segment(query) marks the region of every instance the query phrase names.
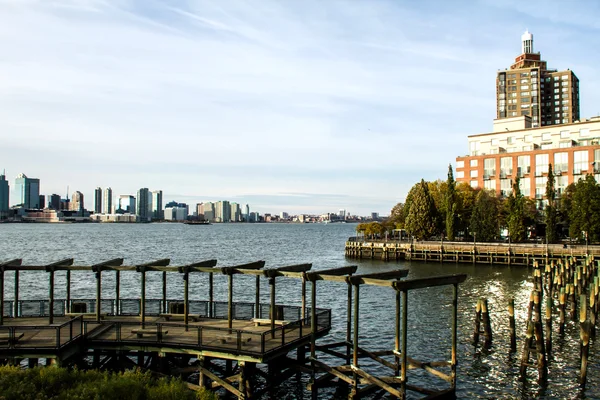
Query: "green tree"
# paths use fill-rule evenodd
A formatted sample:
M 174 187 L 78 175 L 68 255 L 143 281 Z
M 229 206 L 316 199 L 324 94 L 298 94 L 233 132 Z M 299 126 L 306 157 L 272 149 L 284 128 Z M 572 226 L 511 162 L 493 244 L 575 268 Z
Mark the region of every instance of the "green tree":
M 527 237 L 527 228 L 525 222 L 525 202 L 520 190 L 520 180 L 517 176 L 513 182 L 512 191 L 508 198 L 506 203 L 507 209 L 507 222 L 510 239 L 514 242 L 524 242 Z
M 448 167 L 448 173 L 446 194 L 445 209 L 445 229 L 448 240 L 453 241 L 455 238 L 455 226 L 457 209 L 456 196 L 456 185 L 455 181 L 453 177 L 453 172 L 451 164 Z
M 419 184 L 415 185 L 416 187 L 405 223 L 405 228 L 409 234 L 420 240 L 428 238 L 436 231 L 436 220 L 437 214 L 434 201 L 429 192 L 428 184 L 423 179 Z
M 558 240 L 557 217 L 556 197 L 555 180 L 552 164 L 549 164 L 546 189 L 546 198 L 548 203 L 545 210 L 546 238 L 548 243 L 554 243 Z
M 581 240 L 585 240 L 586 236 L 593 241 L 598 241 L 600 230 L 600 188 L 596 182 L 593 175 L 589 174 L 584 179 L 580 179 L 575 186 L 569 210 L 569 218 L 571 222 L 569 228 L 569 234 L 571 238 L 576 238 Z
M 470 231 L 475 234 L 478 241 L 485 242 L 491 242 L 497 240 L 499 232 L 498 214 L 499 212 L 499 202 L 492 191 L 484 190 L 480 190 L 477 195 L 471 216 L 470 227 Z
M 471 217 L 476 198 L 478 191 L 474 189 L 467 183 L 463 182 L 456 186 L 456 199 L 457 207 L 456 216 L 457 214 L 455 232 L 465 234 L 469 230 Z

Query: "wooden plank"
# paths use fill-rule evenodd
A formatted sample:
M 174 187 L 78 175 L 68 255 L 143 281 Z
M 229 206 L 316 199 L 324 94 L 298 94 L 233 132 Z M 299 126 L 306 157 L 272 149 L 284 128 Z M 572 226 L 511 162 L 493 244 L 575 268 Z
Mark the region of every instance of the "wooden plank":
M 21 265 L 22 263 L 22 259 L 13 259 L 8 261 L 0 263 L 0 267 L 17 267 Z
M 390 362 L 368 351 L 364 349 L 359 347 L 358 349 L 359 353 L 359 356 L 363 357 L 367 357 L 395 371 L 396 367 L 395 363 Z
M 350 385 L 354 386 L 355 382 L 352 378 L 346 375 L 334 367 L 330 367 L 330 366 L 318 360 L 314 359 L 310 360 L 313 361 L 317 367 L 323 371 L 335 376 L 344 381 Z
M 276 270 L 282 272 L 286 271 L 287 272 L 305 272 L 309 271 L 312 267 L 312 263 L 302 263 L 304 264 L 299 264 L 280 267 L 277 267 Z
M 124 263 L 124 258 L 116 258 L 114 259 L 95 264 L 91 266 L 92 271 L 97 271 L 97 270 L 107 266 L 120 266 Z
M 345 281 L 344 277 L 355 273 L 358 267 L 356 266 L 346 266 L 348 267 L 343 267 L 310 272 L 306 272 L 307 280 L 311 281 L 324 280 L 334 280 L 333 277 L 342 277 L 342 279 L 334 279 L 337 281 Z
M 394 289 L 401 291 L 408 290 L 425 288 L 430 287 L 439 286 L 462 283 L 466 280 L 467 274 L 455 274 L 453 275 L 439 276 L 427 278 L 413 279 L 406 280 L 402 281 L 394 281 L 393 284 Z
M 221 386 L 234 395 L 240 398 L 245 398 L 245 394 L 240 391 L 225 380 L 212 373 L 211 371 L 203 367 L 198 368 L 205 376 L 214 381 L 220 384 Z
M 371 375 L 357 367 L 351 366 L 353 372 L 365 379 L 368 383 L 376 385 L 383 389 L 394 396 L 398 398 L 403 398 L 402 392 L 399 390 L 391 386 L 382 380 L 375 377 Z

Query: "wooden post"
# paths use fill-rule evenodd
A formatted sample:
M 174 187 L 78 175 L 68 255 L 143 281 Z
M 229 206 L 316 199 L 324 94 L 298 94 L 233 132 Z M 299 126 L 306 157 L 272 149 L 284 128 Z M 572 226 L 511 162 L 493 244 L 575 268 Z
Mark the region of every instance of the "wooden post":
M 400 345 L 401 337 L 400 339 L 401 331 L 401 304 L 400 291 L 396 291 L 396 297 L 395 301 L 396 305 L 395 326 L 395 349 L 394 347 L 395 353 L 395 376 L 399 376 L 401 371 L 400 364 L 400 359 L 398 355 L 400 352 Z
M 478 298 L 476 306 L 475 325 L 475 327 L 473 335 L 473 345 L 476 346 L 478 345 L 480 335 L 481 313 L 481 304 L 482 300 Z
M 352 343 L 352 286 L 349 281 L 347 284 L 347 306 L 346 341 L 346 365 L 350 365 L 351 361 L 351 349 L 350 347 Z M 350 277 L 353 274 L 349 274 Z
M 200 388 L 204 388 L 205 386 L 204 367 L 204 356 L 199 356 L 197 357 L 198 363 L 198 369 L 199 379 L 198 384 Z
M 165 313 L 167 312 L 167 272 L 163 270 L 162 277 L 162 312 Z
M 209 274 L 209 318 L 213 318 L 214 317 L 213 306 L 213 299 L 214 295 L 213 288 L 213 274 L 211 271 Z
M 404 397 L 406 393 L 407 381 L 407 350 L 408 332 L 407 328 L 408 314 L 408 305 L 407 290 L 403 290 L 401 293 L 402 307 L 402 331 L 401 354 L 401 392 Z
M 15 269 L 14 274 L 14 302 L 13 307 L 14 305 L 14 318 L 17 318 L 19 315 L 18 310 L 19 312 L 19 270 Z
M 260 277 L 258 274 L 255 279 L 256 281 L 255 303 L 255 318 L 261 318 L 260 311 Z
M 454 391 L 456 388 L 457 366 L 457 355 L 458 317 L 458 285 L 456 282 L 453 286 L 453 300 L 452 323 L 452 338 L 451 371 L 451 387 Z
M 586 297 L 583 293 L 580 298 L 580 315 L 579 320 L 580 324 L 581 356 L 580 384 L 583 387 L 585 387 L 587 379 L 587 369 L 589 350 L 589 341 L 590 337 L 589 330 L 590 330 L 589 323 L 587 320 L 587 316 Z
M 354 314 L 353 316 L 354 320 L 353 343 L 353 347 L 352 368 L 359 368 L 358 357 L 358 352 L 359 330 L 359 299 L 360 285 L 356 284 L 354 287 L 355 296 L 354 294 Z M 354 380 L 353 388 L 351 390 L 352 398 L 356 398 L 358 394 L 358 387 L 359 379 L 358 375 L 354 372 L 353 376 Z
M 271 337 L 274 338 L 275 336 L 275 320 L 276 314 L 275 316 L 276 311 L 275 300 L 275 277 L 269 277 L 268 281 L 270 286 L 270 316 L 271 322 L 270 326 L 271 332 Z
M 188 270 L 186 270 L 183 275 L 184 285 L 184 322 L 186 331 L 188 331 L 189 313 L 189 274 Z
M 515 353 L 516 349 L 516 327 L 514 309 L 514 299 L 512 298 L 510 299 L 509 300 L 509 304 L 508 308 L 509 312 L 509 323 L 510 345 L 510 351 Z
M 54 314 L 54 268 L 49 268 L 49 301 L 49 325 L 53 324 Z
M 300 316 L 301 320 L 304 320 L 306 312 L 305 313 L 306 307 L 306 272 L 302 272 L 301 295 L 301 314 Z
M 71 271 L 67 269 L 66 274 L 66 310 L 67 312 L 71 312 Z
M 490 317 L 488 311 L 488 303 L 487 299 L 482 299 L 481 304 L 481 309 L 482 321 L 484 325 L 484 337 L 485 335 L 484 346 L 485 348 L 489 348 L 492 343 L 492 331 Z
M 142 328 L 144 328 L 145 324 L 145 290 L 146 292 L 145 276 L 146 270 L 145 272 L 145 267 L 141 267 L 141 295 L 140 312 Z M 142 354 L 142 358 L 143 360 L 143 356 Z
M 232 330 L 233 310 L 233 274 L 230 272 L 228 275 L 228 328 Z M 273 319 L 272 321 L 272 325 L 274 325 Z
M 0 326 L 3 325 L 4 311 L 4 267 L 0 267 Z
M 529 357 L 533 340 L 534 334 L 534 326 L 533 322 L 529 320 L 527 323 L 527 329 L 524 342 L 523 343 L 523 350 L 520 368 L 520 375 L 523 380 L 526 376 L 526 369 L 528 365 L 529 361 Z
M 101 284 L 102 286 L 101 279 L 102 269 L 98 268 L 95 274 L 96 276 L 96 321 L 98 322 L 100 321 L 101 307 Z
M 552 350 L 552 297 L 553 296 L 549 295 L 546 300 L 545 324 L 546 326 L 546 351 L 549 355 Z
M 564 286 L 563 288 L 560 288 L 559 299 L 559 332 L 562 336 L 564 334 L 565 326 L 565 320 L 566 294 Z
M 238 385 L 238 389 L 241 395 L 241 396 L 237 397 L 241 400 L 245 400 L 247 397 L 247 378 L 245 368 L 245 362 L 243 361 L 238 361 L 239 375 L 240 375 Z
M 311 394 L 311 399 L 316 400 L 318 397 L 318 390 L 315 385 L 316 381 L 316 335 L 317 329 L 316 322 L 316 280 L 312 280 L 311 301 L 311 381 L 312 385 Z
M 120 271 L 116 269 L 115 274 L 115 315 L 119 315 L 120 313 Z

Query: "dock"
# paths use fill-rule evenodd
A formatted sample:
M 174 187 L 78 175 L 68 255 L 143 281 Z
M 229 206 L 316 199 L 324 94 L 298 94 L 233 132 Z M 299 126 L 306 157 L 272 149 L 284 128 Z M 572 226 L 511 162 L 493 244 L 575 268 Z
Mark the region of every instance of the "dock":
M 412 261 L 452 263 L 497 264 L 497 265 L 532 266 L 535 261 L 542 263 L 563 260 L 569 257 L 584 257 L 592 255 L 600 256 L 600 246 L 573 245 L 553 244 L 537 244 L 529 243 L 521 244 L 499 243 L 434 241 L 378 240 L 366 239 L 358 237 L 352 237 L 345 243 L 345 254 L 347 258 L 356 259 L 377 259 L 385 261 Z
M 161 375 L 187 376 L 198 373 L 198 384 L 187 383 L 192 388 L 223 389 L 239 399 L 259 398 L 290 377 L 303 373 L 311 376 L 308 388 L 316 400 L 320 388 L 343 385 L 349 392 L 349 398 L 357 399 L 377 392 L 404 399 L 409 392 L 433 398 L 453 398 L 456 390 L 457 316 L 458 285 L 466 279 L 466 275 L 450 275 L 423 279 L 407 280 L 408 269 L 401 269 L 371 274 L 356 274 L 357 266 L 311 271 L 312 264 L 300 264 L 264 269 L 265 261 L 258 261 L 235 266 L 217 267 L 217 260 L 208 260 L 184 266 L 169 266 L 170 260 L 166 259 L 130 266 L 123 265 L 124 259 L 116 259 L 89 266 L 76 266 L 72 258 L 45 265 L 22 265 L 22 258 L 0 263 L 0 341 L 0 363 L 34 367 L 43 363 L 47 366 L 81 365 L 85 367 L 117 369 L 140 368 Z M 417 361 L 407 355 L 408 291 L 447 285 L 454 287 L 451 303 L 451 350 L 439 360 Z M 394 288 L 397 320 L 389 325 L 395 339 L 392 349 L 372 352 L 359 344 L 360 288 L 363 284 Z M 327 336 L 332 328 L 332 310 L 316 307 L 318 281 L 338 282 L 347 289 L 346 337 L 343 341 L 321 345 L 318 340 Z M 30 271 L 45 271 L 48 275 L 48 299 L 20 300 L 19 276 Z M 300 305 L 276 304 L 275 299 L 276 279 L 293 278 L 300 282 Z M 71 298 L 71 271 L 87 271 L 94 276 L 96 296 L 91 298 Z M 256 276 L 256 302 L 233 302 L 234 277 L 241 274 Z M 123 271 L 140 274 L 141 297 L 120 298 L 120 275 Z M 189 300 L 189 274 L 204 274 L 209 281 L 208 300 Z M 147 273 L 162 274 L 163 291 L 160 299 L 145 298 Z M 180 275 L 184 283 L 183 296 L 174 298 L 167 293 L 166 277 L 168 273 Z M 409 371 L 422 370 L 439 381 L 429 388 L 409 383 Z M 214 301 L 214 274 L 226 275 L 228 302 Z M 390 371 L 387 375 L 375 376 L 359 367 L 362 358 L 368 358 Z M 102 276 L 108 273 L 115 274 L 115 292 L 112 298 L 102 298 Z M 66 274 L 66 297 L 58 299 L 54 295 L 56 274 Z M 14 293 L 11 299 L 5 299 L 4 282 L 7 275 L 14 275 Z M 268 281 L 270 303 L 260 303 L 261 283 Z M 326 364 L 321 357 L 325 354 L 339 360 L 339 364 Z M 309 302 L 307 298 L 307 285 L 311 286 Z M 257 366 L 266 366 L 266 373 Z M 447 312 L 447 304 L 440 304 Z

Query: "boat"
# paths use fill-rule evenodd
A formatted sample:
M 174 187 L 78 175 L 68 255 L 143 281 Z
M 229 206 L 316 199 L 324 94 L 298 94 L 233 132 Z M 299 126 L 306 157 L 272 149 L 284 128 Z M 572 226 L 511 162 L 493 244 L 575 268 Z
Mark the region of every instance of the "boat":
M 212 225 L 210 221 L 201 221 L 191 220 L 188 220 L 184 221 L 184 224 L 191 225 Z

